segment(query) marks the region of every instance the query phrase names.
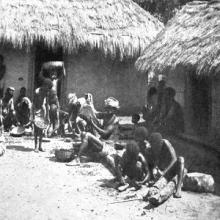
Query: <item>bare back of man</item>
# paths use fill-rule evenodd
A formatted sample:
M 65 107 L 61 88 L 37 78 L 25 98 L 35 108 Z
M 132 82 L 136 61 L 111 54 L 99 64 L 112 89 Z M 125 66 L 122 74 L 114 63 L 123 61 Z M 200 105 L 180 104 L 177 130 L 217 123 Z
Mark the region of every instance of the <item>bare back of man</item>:
M 150 138 L 150 142 L 154 156 L 155 160 L 155 169 L 156 167 L 158 172 L 154 172 L 156 176 L 156 179 L 159 179 L 160 177 L 164 177 L 169 181 L 176 176 L 177 176 L 177 183 L 176 192 L 174 195 L 175 197 L 180 198 L 181 196 L 181 187 L 183 179 L 184 169 L 184 158 L 182 157 L 177 157 L 176 153 L 173 147 L 169 141 L 164 139 L 162 139 L 162 137 L 160 133 L 153 133 Z

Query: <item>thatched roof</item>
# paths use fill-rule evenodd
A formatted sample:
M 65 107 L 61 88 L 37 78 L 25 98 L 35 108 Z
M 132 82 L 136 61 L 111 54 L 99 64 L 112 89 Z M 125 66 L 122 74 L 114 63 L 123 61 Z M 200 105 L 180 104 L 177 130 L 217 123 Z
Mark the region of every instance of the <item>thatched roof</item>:
M 188 68 L 194 68 L 198 74 L 205 74 L 215 72 L 216 68 L 220 65 L 220 0 L 218 0 L 209 2 L 203 1 L 192 2 L 183 7 L 169 23 L 164 30 L 159 35 L 155 41 L 148 47 L 146 49 L 142 56 L 136 61 L 136 67 L 140 70 L 145 72 L 150 69 L 156 72 L 160 72 L 169 67 L 174 68 L 179 64 L 183 65 Z
M 81 46 L 88 46 L 92 48 L 99 48 L 103 50 L 105 54 L 109 53 L 114 56 L 118 51 L 121 57 L 128 56 L 138 56 L 140 52 L 145 48 L 147 44 L 154 39 L 163 26 L 159 21 L 131 0 L 42 0 L 0 0 L 0 37 L 3 42 L 10 42 L 16 47 L 25 47 L 29 48 L 35 41 L 44 40 L 50 46 L 54 47 L 57 45 L 61 46 L 70 53 L 75 51 Z

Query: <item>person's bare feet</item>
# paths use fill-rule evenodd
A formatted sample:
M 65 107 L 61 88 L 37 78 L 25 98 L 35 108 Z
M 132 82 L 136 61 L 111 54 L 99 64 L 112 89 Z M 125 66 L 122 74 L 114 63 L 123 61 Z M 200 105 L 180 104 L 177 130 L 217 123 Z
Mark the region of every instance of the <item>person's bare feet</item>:
M 81 163 L 80 162 L 79 158 L 75 158 L 77 159 L 70 161 L 72 162 L 66 163 L 66 166 L 80 166 Z
M 122 192 L 128 189 L 129 188 L 129 184 L 127 183 L 124 185 L 122 185 L 118 187 L 118 191 L 121 192 Z
M 44 152 L 46 151 L 42 148 L 39 148 L 39 151 Z
M 174 193 L 173 197 L 176 198 L 181 198 L 182 197 L 180 192 L 175 192 L 177 193 Z

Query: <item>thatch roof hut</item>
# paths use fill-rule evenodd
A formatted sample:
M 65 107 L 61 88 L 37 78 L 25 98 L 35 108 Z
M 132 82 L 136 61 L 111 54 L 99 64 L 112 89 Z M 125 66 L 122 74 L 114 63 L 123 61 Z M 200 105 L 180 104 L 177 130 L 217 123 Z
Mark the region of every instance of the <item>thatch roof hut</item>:
M 174 69 L 178 64 L 195 69 L 197 74 L 207 74 L 216 72 L 216 68 L 220 66 L 220 1 L 217 0 L 209 2 L 203 1 L 197 1 L 189 3 L 183 7 L 167 25 L 165 29 L 161 32 L 156 40 L 148 47 L 146 49 L 142 56 L 137 60 L 136 65 L 139 70 L 145 72 L 150 69 L 155 71 L 159 70 L 161 73 L 165 68 L 170 67 Z
M 149 43 L 154 39 L 164 26 L 163 24 L 131 0 L 28 0 L 0 0 L 0 53 L 4 58 L 4 63 L 6 67 L 5 82 L 5 88 L 12 85 L 16 90 L 16 95 L 21 87 L 26 86 L 28 93 L 32 98 L 34 89 L 40 86 L 39 73 L 44 62 L 53 61 L 63 61 L 67 76 L 58 83 L 58 94 L 61 101 L 61 105 L 68 93 L 75 92 L 79 97 L 88 92 L 94 94 L 94 101 L 97 109 L 101 109 L 105 98 L 112 96 L 118 99 L 121 107 L 120 112 L 128 113 L 136 110 L 144 101 L 146 81 L 144 77 L 140 76 L 134 66 L 135 60 Z
M 8 42 L 12 43 L 14 47 L 23 47 L 30 48 L 35 41 L 45 41 L 48 46 L 56 47 L 57 45 L 62 46 L 63 49 L 69 53 L 76 52 L 80 46 L 88 46 L 91 48 L 99 48 L 106 54 L 114 55 L 119 54 L 121 58 L 128 57 L 138 56 L 143 49 L 154 39 L 163 26 L 159 21 L 132 1 L 128 0 L 61 0 L 63 1 L 55 0 L 2 0 L 0 3 L 0 34 L 1 42 Z

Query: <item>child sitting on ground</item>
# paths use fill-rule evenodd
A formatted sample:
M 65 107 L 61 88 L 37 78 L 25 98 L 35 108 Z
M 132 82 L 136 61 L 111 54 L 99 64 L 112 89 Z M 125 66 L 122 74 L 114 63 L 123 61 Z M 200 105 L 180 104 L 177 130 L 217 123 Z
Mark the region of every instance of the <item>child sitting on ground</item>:
M 149 180 L 153 180 L 153 175 L 154 159 L 152 151 L 151 146 L 148 140 L 149 140 L 149 133 L 146 127 L 141 126 L 136 129 L 134 133 L 134 139 L 137 143 L 140 149 L 140 151 L 143 155 L 148 164 L 149 170 Z
M 116 176 L 120 183 L 120 185 L 118 188 L 119 191 L 123 191 L 127 189 L 130 185 L 138 189 L 140 188 L 142 184 L 144 184 L 148 181 L 149 177 L 148 165 L 136 142 L 132 141 L 132 142 L 128 144 L 124 153 L 121 158 L 119 157 L 115 158 L 116 172 Z M 128 177 L 127 182 L 127 184 L 125 180 L 126 175 Z

